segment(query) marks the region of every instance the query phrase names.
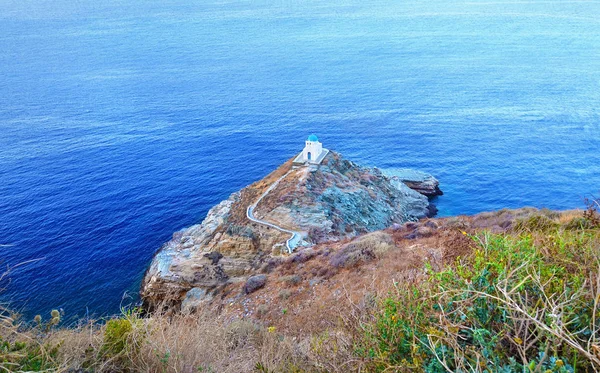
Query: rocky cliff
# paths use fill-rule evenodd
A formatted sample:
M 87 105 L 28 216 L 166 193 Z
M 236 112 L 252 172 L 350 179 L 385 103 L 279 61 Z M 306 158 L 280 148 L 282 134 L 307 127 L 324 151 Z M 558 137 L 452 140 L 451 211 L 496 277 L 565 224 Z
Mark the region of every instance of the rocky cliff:
M 301 238 L 299 246 L 309 246 L 325 242 L 347 239 L 364 233 L 383 229 L 397 223 L 411 222 L 436 213 L 426 196 L 441 194 L 437 180 L 428 174 L 405 170 L 397 171 L 362 167 L 334 152 L 330 152 L 320 165 L 293 167 L 291 159 L 265 178 L 235 193 L 211 209 L 203 222 L 177 232 L 156 254 L 143 280 L 141 296 L 150 307 L 163 303 L 169 306 L 176 306 L 192 300 L 196 303 L 210 300 L 216 290 L 227 284 L 243 281 L 269 263 L 270 259 L 286 252 L 285 243 L 291 236 L 283 230 L 296 231 Z M 248 219 L 248 209 L 251 205 L 252 215 L 257 221 Z

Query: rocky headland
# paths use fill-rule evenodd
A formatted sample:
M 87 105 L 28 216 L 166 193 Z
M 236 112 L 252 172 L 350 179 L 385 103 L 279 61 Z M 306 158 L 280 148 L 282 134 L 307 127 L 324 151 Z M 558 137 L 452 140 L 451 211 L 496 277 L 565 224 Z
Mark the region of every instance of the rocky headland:
M 403 169 L 384 170 L 360 166 L 331 151 L 319 165 L 294 166 L 291 159 L 263 179 L 235 193 L 211 209 L 202 223 L 181 230 L 157 252 L 143 279 L 141 296 L 150 308 L 160 305 L 179 307 L 210 302 L 216 293 L 230 284 L 243 283 L 247 292 L 261 286 L 261 276 L 251 277 L 265 271 L 276 259 L 288 253 L 289 232 L 298 232 L 293 246 L 297 251 L 328 242 L 341 242 L 363 234 L 435 215 L 436 209 L 427 198 L 442 194 L 437 180 L 431 175 L 418 171 Z

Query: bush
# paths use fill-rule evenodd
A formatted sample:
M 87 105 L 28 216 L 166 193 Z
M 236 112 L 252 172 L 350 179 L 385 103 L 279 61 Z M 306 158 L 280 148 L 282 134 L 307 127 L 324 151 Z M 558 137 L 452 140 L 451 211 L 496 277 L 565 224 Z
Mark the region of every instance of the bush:
M 8 312 L 0 312 L 0 371 L 91 372 L 225 372 L 391 372 L 573 372 L 600 371 L 600 231 L 593 223 L 596 212 L 563 214 L 559 217 L 531 210 L 540 217 L 530 219 L 521 214 L 521 230 L 508 230 L 501 234 L 442 231 L 446 238 L 441 249 L 455 254 L 443 257 L 447 266 L 438 271 L 418 264 L 413 270 L 419 274 L 406 281 L 394 272 L 374 285 L 364 297 L 346 282 L 346 271 L 330 265 L 327 260 L 339 260 L 341 267 L 376 258 L 396 246 L 388 234 L 381 232 L 358 238 L 339 251 L 317 251 L 290 257 L 280 273 L 293 274 L 277 278 L 280 285 L 295 285 L 300 278 L 291 266 L 318 255 L 302 273 L 308 283 L 310 275 L 328 278 L 340 272 L 339 278 L 310 287 L 316 296 L 327 296 L 329 283 L 340 308 L 323 309 L 319 302 L 304 304 L 293 298 L 300 289 L 283 286 L 278 299 L 298 312 L 291 312 L 273 302 L 279 300 L 268 290 L 255 295 L 256 313 L 265 326 L 250 321 L 253 313 L 245 303 L 224 305 L 239 314 L 211 311 L 188 314 L 155 312 L 142 318 L 138 312 L 128 312 L 103 324 L 87 321 L 71 328 L 56 327 L 62 319 L 59 312 L 37 317 L 30 323 L 20 322 Z M 396 279 L 392 293 L 381 295 L 382 281 Z M 288 326 L 303 328 L 307 328 L 289 335 Z M 309 324 L 321 319 L 319 330 Z M 331 322 L 327 311 L 334 315 L 336 322 Z
M 289 275 L 287 276 L 281 276 L 279 280 L 289 286 L 294 286 L 299 284 L 302 280 L 302 278 L 298 275 Z
M 600 208 L 600 199 L 594 198 L 592 199 L 585 199 L 586 207 L 587 207 L 585 211 L 583 216 L 591 227 L 598 228 L 600 227 L 600 212 L 598 211 Z
M 525 231 L 527 232 L 544 231 L 556 230 L 560 225 L 559 223 L 553 220 L 549 217 L 545 215 L 537 214 L 524 219 L 522 219 L 517 221 L 515 225 L 515 231 L 520 232 Z
M 0 336 L 0 367 L 9 372 L 13 371 L 38 372 L 49 370 L 57 367 L 55 361 L 60 345 L 53 346 L 41 345 L 34 342 L 23 342 L 3 340 Z
M 60 322 L 60 313 L 55 310 L 51 311 L 52 318 L 48 323 L 43 323 L 40 316 L 36 321 L 36 325 L 35 334 L 26 332 L 16 318 L 6 313 L 4 309 L 0 308 L 0 371 L 29 371 L 36 372 L 49 370 L 57 368 L 56 358 L 61 345 L 60 343 L 52 343 L 45 340 L 52 328 Z
M 485 234 L 474 238 L 480 244 L 474 255 L 439 273 L 430 272 L 427 281 L 421 284 L 396 288 L 397 292 L 382 300 L 373 320 L 365 325 L 363 339 L 355 345 L 357 354 L 368 361 L 368 372 L 399 371 L 445 372 L 451 371 L 498 372 L 528 371 L 557 372 L 589 371 L 600 366 L 600 360 L 595 350 L 600 342 L 598 304 L 600 294 L 599 255 L 595 246 L 600 238 L 597 232 L 584 234 L 566 231 L 557 231 L 549 237 L 546 232 L 539 235 L 525 233 L 515 236 Z M 536 225 L 544 230 L 546 225 Z
M 263 317 L 269 312 L 269 308 L 268 305 L 264 304 L 262 304 L 258 306 L 256 312 L 258 317 Z
M 281 289 L 283 290 L 280 290 L 278 295 L 280 299 L 285 300 L 291 297 L 292 293 L 290 290 L 286 289 Z
M 342 267 L 349 268 L 357 265 L 362 262 L 368 262 L 382 256 L 382 255 L 395 247 L 393 239 L 390 235 L 384 232 L 374 232 L 358 238 L 344 246 L 344 247 L 334 254 L 330 260 L 330 264 L 335 267 Z
M 243 320 L 238 320 L 233 322 L 226 327 L 225 336 L 228 350 L 232 351 L 250 345 L 254 344 L 260 335 L 260 327 L 255 323 Z
M 367 262 L 374 260 L 376 257 L 374 253 L 371 249 L 360 249 L 353 246 L 346 246 L 337 252 L 332 256 L 330 260 L 330 264 L 335 267 L 339 267 L 350 268 L 355 266 L 360 263 Z
M 379 231 L 367 234 L 361 237 L 354 241 L 350 244 L 356 249 L 368 249 L 372 251 L 377 257 L 380 257 L 387 252 L 395 248 L 394 240 L 390 235 L 384 232 Z
M 115 319 L 112 319 L 107 322 L 104 333 L 104 343 L 103 348 L 106 353 L 111 356 L 115 356 L 127 352 L 129 343 L 128 344 L 128 339 L 133 330 L 132 322 L 127 318 L 119 318 Z
M 565 229 L 572 230 L 585 229 L 589 229 L 594 228 L 593 223 L 589 220 L 583 217 L 576 217 L 571 220 L 564 225 Z

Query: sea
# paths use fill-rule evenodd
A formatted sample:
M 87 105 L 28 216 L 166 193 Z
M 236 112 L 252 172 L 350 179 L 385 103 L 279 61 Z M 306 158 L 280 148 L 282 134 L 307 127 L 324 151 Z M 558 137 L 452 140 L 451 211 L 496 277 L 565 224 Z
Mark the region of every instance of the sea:
M 600 1 L 555 0 L 332 0 L 145 0 L 1 0 L 0 5 L 0 266 L 0 301 L 29 318 L 58 308 L 68 317 L 103 317 L 137 302 L 140 281 L 156 250 L 178 230 L 202 221 L 209 209 L 232 193 L 260 179 L 300 151 L 308 134 L 316 134 L 325 146 L 364 166 L 415 168 L 437 176 L 444 194 L 436 200 L 440 217 L 527 206 L 555 209 L 584 208 L 584 199 L 600 195 Z

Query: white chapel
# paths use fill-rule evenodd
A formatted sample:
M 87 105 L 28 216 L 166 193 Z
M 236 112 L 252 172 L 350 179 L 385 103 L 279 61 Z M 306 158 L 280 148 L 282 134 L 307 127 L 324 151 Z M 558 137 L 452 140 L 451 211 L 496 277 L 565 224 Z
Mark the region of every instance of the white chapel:
M 323 148 L 322 144 L 323 143 L 319 142 L 317 135 L 311 134 L 305 142 L 305 146 L 302 152 L 298 155 L 294 161 L 294 164 L 320 164 L 324 157 L 328 154 L 329 150 Z

